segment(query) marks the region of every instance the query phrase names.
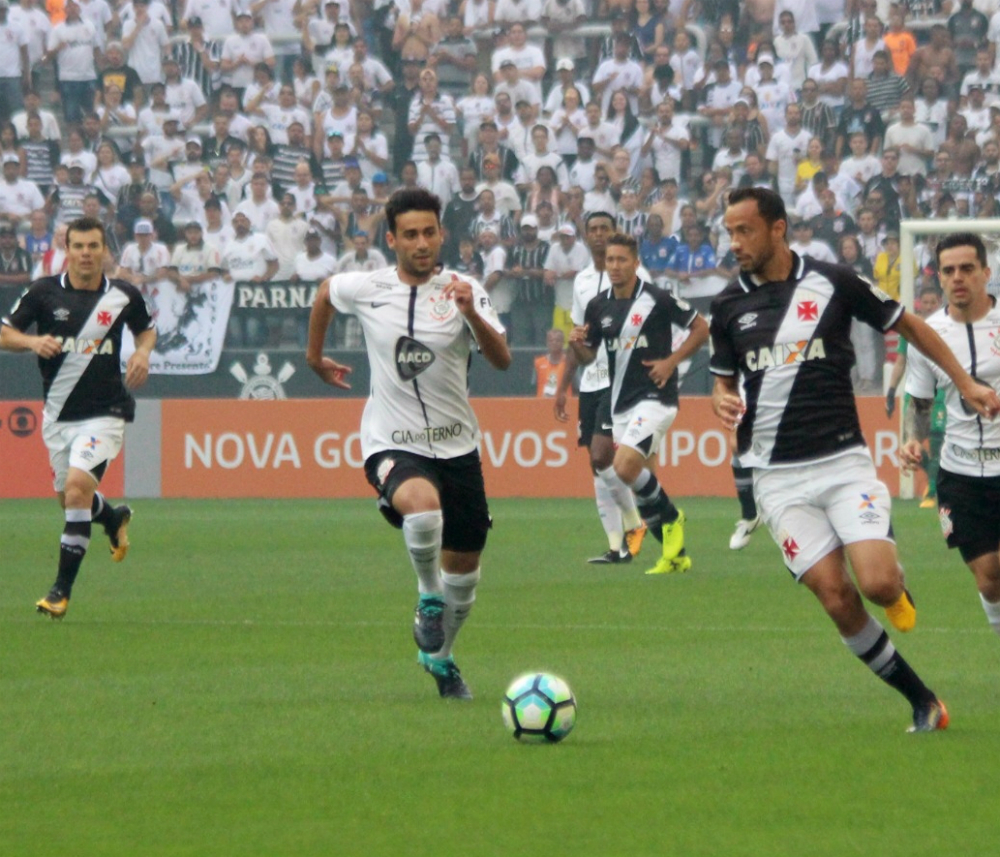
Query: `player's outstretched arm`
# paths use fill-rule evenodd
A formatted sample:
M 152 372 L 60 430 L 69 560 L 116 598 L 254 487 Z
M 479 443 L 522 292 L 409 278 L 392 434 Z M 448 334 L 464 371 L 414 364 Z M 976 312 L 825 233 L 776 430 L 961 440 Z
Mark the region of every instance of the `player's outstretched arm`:
M 319 288 L 310 314 L 306 358 L 309 366 L 327 384 L 344 389 L 350 389 L 350 385 L 344 380 L 344 376 L 352 371 L 350 367 L 338 363 L 322 354 L 327 331 L 335 315 L 335 311 L 329 299 L 329 280 L 325 280 Z
M 1000 413 L 1000 397 L 993 388 L 971 377 L 962 367 L 952 351 L 936 332 L 915 314 L 904 312 L 894 326 L 895 330 L 929 359 L 938 365 L 951 378 L 963 399 L 980 415 L 991 419 Z
M 43 358 L 53 358 L 61 352 L 61 345 L 55 337 L 48 335 L 35 336 L 27 334 L 7 324 L 1 324 L 0 329 L 0 350 L 15 352 L 22 352 L 31 351 Z

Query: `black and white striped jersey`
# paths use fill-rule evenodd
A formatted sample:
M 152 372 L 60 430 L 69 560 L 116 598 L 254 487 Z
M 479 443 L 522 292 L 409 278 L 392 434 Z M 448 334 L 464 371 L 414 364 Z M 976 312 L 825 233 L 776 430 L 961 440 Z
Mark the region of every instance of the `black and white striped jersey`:
M 589 326 L 586 343 L 589 348 L 596 349 L 603 343 L 607 351 L 613 415 L 623 413 L 641 401 L 656 400 L 668 405 L 678 405 L 678 380 L 676 371 L 662 389 L 658 388 L 649 375 L 649 367 L 643 365 L 644 360 L 662 359 L 672 353 L 673 332 L 672 325 L 687 329 L 697 317 L 697 311 L 684 301 L 673 297 L 669 292 L 639 279 L 630 299 L 617 299 L 611 288 L 601 291 L 587 305 L 584 322 Z
M 746 410 L 737 434 L 738 453 L 745 467 L 778 467 L 831 457 L 864 444 L 850 376 L 855 357 L 849 334 L 853 317 L 885 332 L 901 318 L 903 308 L 882 291 L 847 268 L 793 255 L 792 275 L 788 281 L 759 283 L 745 272 L 717 296 L 711 306 L 711 371 L 718 376 L 741 377 Z
M 944 389 L 947 414 L 944 444 L 941 453 L 941 466 L 949 472 L 978 477 L 1000 477 L 1000 422 L 985 420 L 976 413 L 967 410 L 954 384 L 944 371 L 914 348 L 910 348 L 907 355 L 906 392 L 916 398 L 933 399 L 937 389 Z M 964 323 L 951 318 L 945 308 L 927 318 L 927 324 L 942 337 L 965 370 L 994 389 L 1000 388 L 1000 307 L 994 305 L 984 317 L 972 323 Z
M 38 335 L 50 335 L 62 341 L 62 353 L 52 358 L 38 360 L 43 382 L 45 420 L 70 422 L 105 416 L 118 417 L 130 421 L 134 418 L 135 400 L 123 384 L 120 359 L 122 333 L 126 324 L 134 335 L 151 328 L 153 323 L 141 293 L 126 281 L 105 279 L 96 291 L 74 289 L 66 273 L 34 281 L 1 322 L 25 333 L 34 325 Z

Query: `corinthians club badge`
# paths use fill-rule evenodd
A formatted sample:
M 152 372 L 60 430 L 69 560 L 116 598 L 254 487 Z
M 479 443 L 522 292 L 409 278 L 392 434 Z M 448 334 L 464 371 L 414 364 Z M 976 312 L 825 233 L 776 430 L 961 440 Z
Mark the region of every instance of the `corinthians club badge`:
M 282 400 L 287 398 L 283 384 L 289 380 L 295 372 L 294 366 L 287 361 L 283 364 L 276 377 L 271 374 L 272 369 L 268 356 L 263 353 L 258 353 L 251 377 L 240 362 L 236 360 L 230 367 L 230 372 L 243 386 L 239 395 L 239 399 L 268 400 Z

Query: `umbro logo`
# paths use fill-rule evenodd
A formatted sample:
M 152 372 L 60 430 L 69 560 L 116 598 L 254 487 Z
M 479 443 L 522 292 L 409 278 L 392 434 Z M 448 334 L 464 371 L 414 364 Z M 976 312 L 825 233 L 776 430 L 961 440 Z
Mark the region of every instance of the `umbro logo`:
M 750 329 L 756 326 L 758 317 L 757 313 L 751 313 L 745 313 L 737 319 L 737 323 L 741 331 Z
M 395 358 L 398 375 L 404 381 L 411 381 L 427 369 L 435 360 L 435 356 L 432 350 L 412 337 L 404 336 L 397 340 L 395 352 Z
M 70 316 L 70 310 L 63 308 L 59 308 L 53 311 L 53 316 L 55 320 L 60 322 L 64 322 L 68 320 Z
M 386 306 L 390 303 L 386 301 L 382 302 L 371 301 L 371 308 L 376 309 Z

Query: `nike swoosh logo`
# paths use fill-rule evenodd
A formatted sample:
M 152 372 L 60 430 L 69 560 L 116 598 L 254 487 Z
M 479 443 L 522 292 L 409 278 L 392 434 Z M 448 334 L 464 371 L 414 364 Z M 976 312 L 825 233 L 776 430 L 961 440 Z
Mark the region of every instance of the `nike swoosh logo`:
M 371 301 L 371 308 L 375 309 L 383 307 L 389 304 L 386 302 L 379 302 Z

